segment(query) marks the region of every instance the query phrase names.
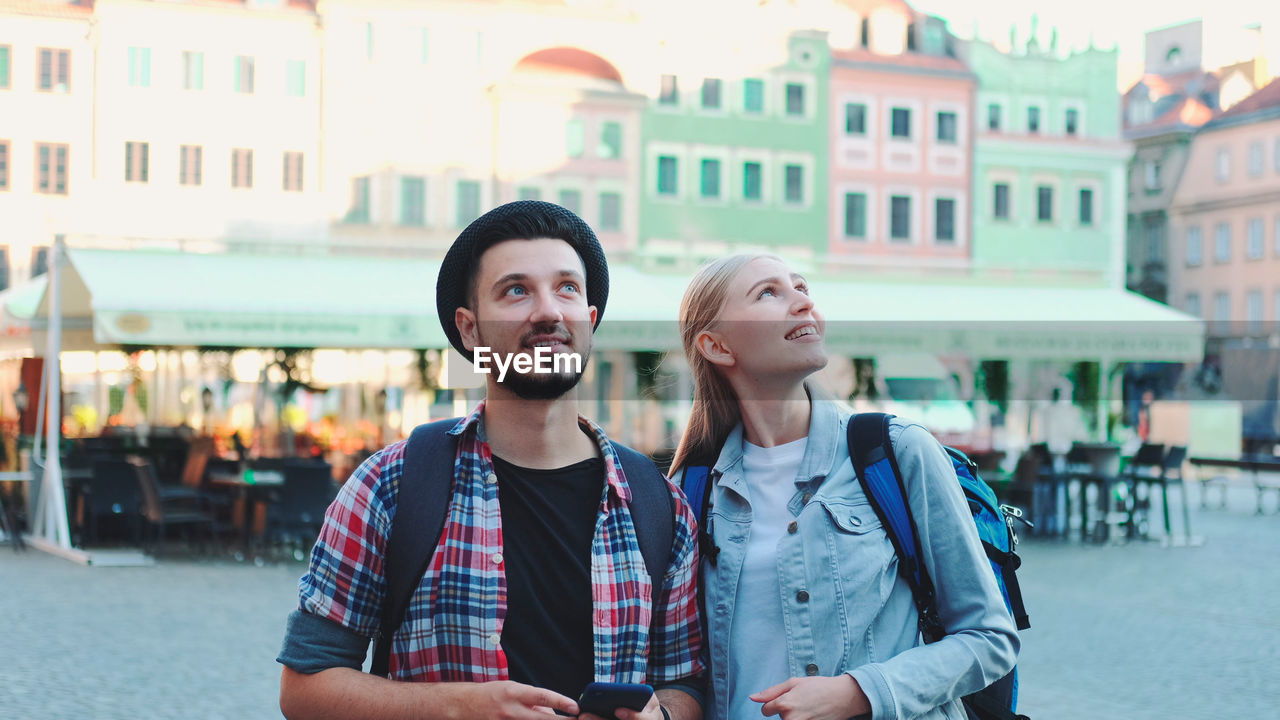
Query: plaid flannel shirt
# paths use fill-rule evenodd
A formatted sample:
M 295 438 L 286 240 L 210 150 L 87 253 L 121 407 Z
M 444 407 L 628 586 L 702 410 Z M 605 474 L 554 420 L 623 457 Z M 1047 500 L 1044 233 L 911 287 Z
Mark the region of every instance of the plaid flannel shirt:
M 458 437 L 454 490 L 440 542 L 407 608 L 406 619 L 392 640 L 390 672 L 393 679 L 431 682 L 508 680 L 508 663 L 501 643 L 507 596 L 499 497 L 490 448 L 483 438 L 483 402 L 449 432 Z M 632 497 L 611 442 L 599 427 L 580 416 L 579 423 L 597 442 L 604 461 L 606 478 L 591 550 L 595 681 L 664 684 L 701 674 L 701 641 L 696 593 L 697 544 L 694 519 L 682 494 L 674 489 L 673 556 L 660 588 L 655 589 L 639 548 L 628 504 Z M 401 440 L 370 457 L 353 473 L 328 511 L 307 572 L 300 580 L 300 609 L 372 638 L 377 634 L 385 586 L 383 557 L 394 514 L 406 443 Z

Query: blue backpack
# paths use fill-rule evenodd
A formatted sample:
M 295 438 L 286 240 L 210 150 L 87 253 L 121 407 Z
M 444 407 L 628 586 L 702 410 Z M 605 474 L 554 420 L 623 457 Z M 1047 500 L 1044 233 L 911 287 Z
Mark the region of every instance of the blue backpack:
M 935 590 L 921 558 L 922 552 L 889 434 L 890 415 L 879 413 L 862 413 L 851 417 L 848 427 L 848 443 L 855 472 L 899 557 L 899 572 L 912 590 L 917 606 L 921 633 L 927 643 L 935 642 L 947 634 L 939 615 Z M 1030 627 L 1015 572 L 1022 562 L 1015 552 L 1017 539 L 1013 529 L 1015 519 L 1024 522 L 1021 510 L 1000 504 L 991 488 L 978 477 L 975 464 L 959 450 L 946 447 L 1004 600 L 1020 631 Z M 962 699 L 970 717 L 979 720 L 1027 720 L 1025 716 L 1016 714 L 1018 681 L 1016 669 L 986 688 Z M 683 487 L 693 512 L 698 519 L 700 551 L 714 563 L 718 553 L 711 538 L 703 532 L 711 487 L 707 481 L 710 467 L 690 466 L 685 469 Z

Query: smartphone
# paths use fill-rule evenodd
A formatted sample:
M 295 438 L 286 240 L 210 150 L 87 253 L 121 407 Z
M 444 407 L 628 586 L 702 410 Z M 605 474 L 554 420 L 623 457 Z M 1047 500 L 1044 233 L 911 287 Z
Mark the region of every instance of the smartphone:
M 654 692 L 652 687 L 645 684 L 611 683 L 592 682 L 583 690 L 578 702 L 581 713 L 590 713 L 609 720 L 616 720 L 614 711 L 620 707 L 640 711 L 646 706 Z

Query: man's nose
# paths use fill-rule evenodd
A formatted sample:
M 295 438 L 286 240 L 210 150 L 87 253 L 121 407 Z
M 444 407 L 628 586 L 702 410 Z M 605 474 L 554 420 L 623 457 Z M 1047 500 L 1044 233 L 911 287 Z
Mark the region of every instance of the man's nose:
M 563 313 L 554 293 L 546 292 L 540 292 L 535 297 L 530 321 L 536 323 L 560 323 L 563 319 Z

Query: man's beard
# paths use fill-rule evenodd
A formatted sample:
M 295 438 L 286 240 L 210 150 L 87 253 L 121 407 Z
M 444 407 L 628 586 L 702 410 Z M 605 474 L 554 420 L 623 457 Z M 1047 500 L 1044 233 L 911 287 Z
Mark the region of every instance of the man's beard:
M 551 400 L 560 398 L 578 385 L 584 372 L 591 353 L 590 339 L 588 336 L 588 346 L 585 351 L 579 352 L 574 347 L 574 351 L 581 356 L 581 365 L 575 369 L 571 363 L 567 371 L 555 373 L 517 373 L 513 367 L 506 374 L 500 384 L 522 399 L 531 400 Z M 556 328 L 538 328 L 538 332 L 565 332 L 562 325 Z M 487 345 L 477 327 L 480 345 Z M 524 348 L 524 337 L 519 347 Z

